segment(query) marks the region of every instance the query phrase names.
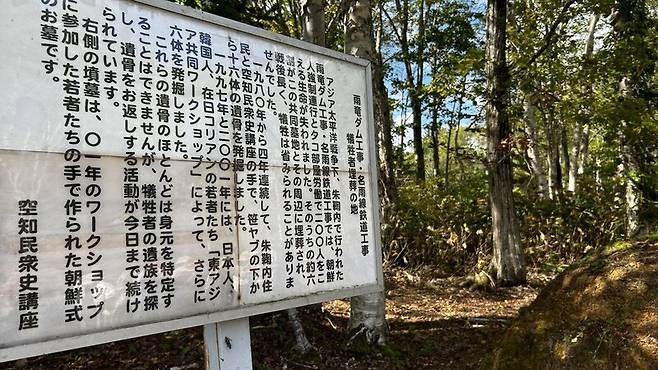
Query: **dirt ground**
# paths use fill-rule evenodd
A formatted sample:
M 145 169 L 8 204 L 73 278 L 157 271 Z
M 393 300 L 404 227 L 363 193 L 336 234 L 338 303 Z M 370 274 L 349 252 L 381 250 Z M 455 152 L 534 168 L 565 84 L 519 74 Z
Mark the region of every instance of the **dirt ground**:
M 520 307 L 527 306 L 536 296 L 539 290 L 547 281 L 547 276 L 531 274 L 529 286 L 501 289 L 491 292 L 470 291 L 459 287 L 459 278 L 433 278 L 430 272 L 407 272 L 399 270 L 387 273 L 387 317 L 390 328 L 389 344 L 382 349 L 366 353 L 344 348 L 349 336 L 346 328 L 349 315 L 349 302 L 345 300 L 334 301 L 301 309 L 300 314 L 308 337 L 316 349 L 305 356 L 295 353 L 291 328 L 284 313 L 262 315 L 251 318 L 253 359 L 254 369 L 473 369 L 479 367 L 499 342 L 506 328 L 517 315 Z M 5 364 L 10 369 L 105 369 L 202 369 L 204 365 L 202 332 L 200 328 L 192 328 L 27 359 Z
M 617 243 L 573 265 L 552 281 L 529 307 L 523 310 L 520 319 L 516 321 L 500 341 L 499 348 L 493 353 L 492 362 L 487 368 L 510 369 L 590 369 L 595 370 L 648 369 L 658 369 L 658 244 L 653 241 Z

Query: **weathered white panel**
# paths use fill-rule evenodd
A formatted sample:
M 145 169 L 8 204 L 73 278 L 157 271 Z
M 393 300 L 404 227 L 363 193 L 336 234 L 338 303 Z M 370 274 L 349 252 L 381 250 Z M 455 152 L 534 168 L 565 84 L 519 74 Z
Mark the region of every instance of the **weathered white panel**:
M 361 60 L 171 4 L 148 0 L 130 1 L 34 0 L 8 2 L 1 13 L 0 96 L 0 175 L 0 361 L 223 320 L 382 289 L 381 270 L 369 67 Z

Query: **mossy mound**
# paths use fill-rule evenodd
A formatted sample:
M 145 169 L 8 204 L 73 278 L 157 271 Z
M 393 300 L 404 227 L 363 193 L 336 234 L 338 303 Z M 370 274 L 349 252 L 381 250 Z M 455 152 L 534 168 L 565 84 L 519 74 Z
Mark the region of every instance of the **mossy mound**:
M 572 266 L 562 273 L 544 289 L 530 306 L 520 311 L 520 316 L 507 331 L 484 368 L 502 369 L 658 369 L 658 244 L 649 242 L 617 243 Z

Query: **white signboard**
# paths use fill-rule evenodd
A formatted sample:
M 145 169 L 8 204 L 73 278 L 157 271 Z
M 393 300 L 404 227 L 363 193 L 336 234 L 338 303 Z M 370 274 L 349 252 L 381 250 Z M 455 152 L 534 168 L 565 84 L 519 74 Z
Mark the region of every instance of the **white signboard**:
M 382 289 L 375 155 L 369 66 L 365 61 L 162 1 L 58 0 L 3 1 L 0 17 L 0 97 L 0 337 L 0 361 L 240 317 Z

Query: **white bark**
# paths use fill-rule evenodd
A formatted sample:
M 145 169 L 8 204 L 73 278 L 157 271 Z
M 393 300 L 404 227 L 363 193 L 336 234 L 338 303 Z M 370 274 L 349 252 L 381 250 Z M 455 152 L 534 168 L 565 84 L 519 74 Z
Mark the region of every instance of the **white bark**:
M 578 163 L 577 174 L 580 175 L 584 174 L 587 163 L 589 152 L 590 133 L 591 129 L 590 125 L 585 125 L 583 136 L 580 142 L 581 143 L 580 152 L 580 159 Z
M 568 179 L 568 175 L 571 171 L 573 164 L 570 159 L 568 134 L 567 131 L 567 127 L 565 122 L 561 122 L 559 130 L 561 150 L 561 158 L 564 168 L 561 172 L 563 174 L 567 174 Z M 562 175 L 562 180 L 564 180 L 566 176 Z M 568 186 L 568 182 L 564 185 Z
M 532 100 L 532 97 L 526 97 L 524 104 L 525 111 L 524 115 L 526 123 L 525 133 L 529 141 L 528 147 L 526 151 L 529 161 L 530 166 L 536 181 L 538 194 L 542 198 L 548 198 L 548 186 L 545 172 L 543 164 L 539 154 L 538 146 L 536 122 L 536 106 Z
M 325 46 L 325 29 L 324 8 L 322 0 L 302 0 L 301 6 L 302 10 L 302 28 L 304 41 L 310 42 L 321 46 Z M 306 353 L 313 348 L 306 336 L 301 321 L 298 316 L 296 308 L 286 310 L 296 339 L 296 349 L 303 353 Z
M 587 154 L 589 143 L 589 125 L 587 124 L 588 118 L 577 120 L 574 132 L 574 139 L 572 145 L 571 165 L 568 174 L 568 183 L 567 190 L 572 193 L 575 193 L 577 185 L 577 176 L 584 173 L 585 165 L 587 158 Z M 591 18 L 588 31 L 588 35 L 584 53 L 584 59 L 586 62 L 592 60 L 596 27 L 601 15 L 594 13 Z M 590 83 L 589 85 L 583 88 L 583 93 L 585 97 L 591 96 L 592 87 Z M 589 112 L 589 106 L 583 110 L 582 115 L 586 117 Z M 588 103 L 591 101 L 588 97 Z
M 561 191 L 561 179 L 560 156 L 559 143 L 560 133 L 556 126 L 556 123 L 554 117 L 553 108 L 549 106 L 547 109 L 547 113 L 544 117 L 544 125 L 545 135 L 547 139 L 547 149 L 549 169 L 548 183 L 549 191 L 549 197 L 555 200 Z
M 639 217 L 642 195 L 637 183 L 638 179 L 639 168 L 633 152 L 633 149 L 629 143 L 625 133 L 628 125 L 627 121 L 622 121 L 620 129 L 621 159 L 620 166 L 621 174 L 625 183 L 624 186 L 626 209 L 626 237 L 630 238 L 634 237 L 638 234 L 640 227 L 640 221 Z M 619 85 L 620 94 L 623 98 L 627 98 L 629 94 L 628 78 L 624 77 Z
M 386 344 L 386 337 L 388 329 L 385 317 L 385 299 L 383 291 L 359 296 L 352 297 L 349 325 L 350 330 L 352 334 L 348 342 L 349 345 L 360 336 L 364 335 L 368 343 L 382 345 Z
M 380 94 L 385 92 L 381 70 L 377 70 L 381 65 L 376 53 L 371 24 L 372 12 L 370 0 L 352 0 L 345 22 L 345 52 L 373 61 L 373 86 L 380 87 L 383 91 L 375 91 L 376 105 L 377 133 L 382 139 L 377 141 L 379 145 L 380 157 L 378 162 L 381 171 L 381 165 L 388 166 L 386 155 L 380 151 L 391 149 L 386 146 L 387 142 L 383 136 L 387 130 L 390 135 L 390 125 L 387 126 L 386 120 L 390 119 L 389 114 L 385 106 L 386 102 L 380 101 L 386 98 Z M 352 297 L 349 326 L 352 334 L 348 345 L 358 338 L 364 336 L 367 343 L 381 345 L 385 343 L 388 330 L 385 315 L 385 301 L 383 292 L 379 292 L 360 296 Z
M 308 340 L 305 334 L 302 323 L 298 316 L 297 308 L 293 308 L 286 310 L 296 340 L 296 344 L 295 348 L 302 353 L 307 353 L 313 348 L 311 344 Z

